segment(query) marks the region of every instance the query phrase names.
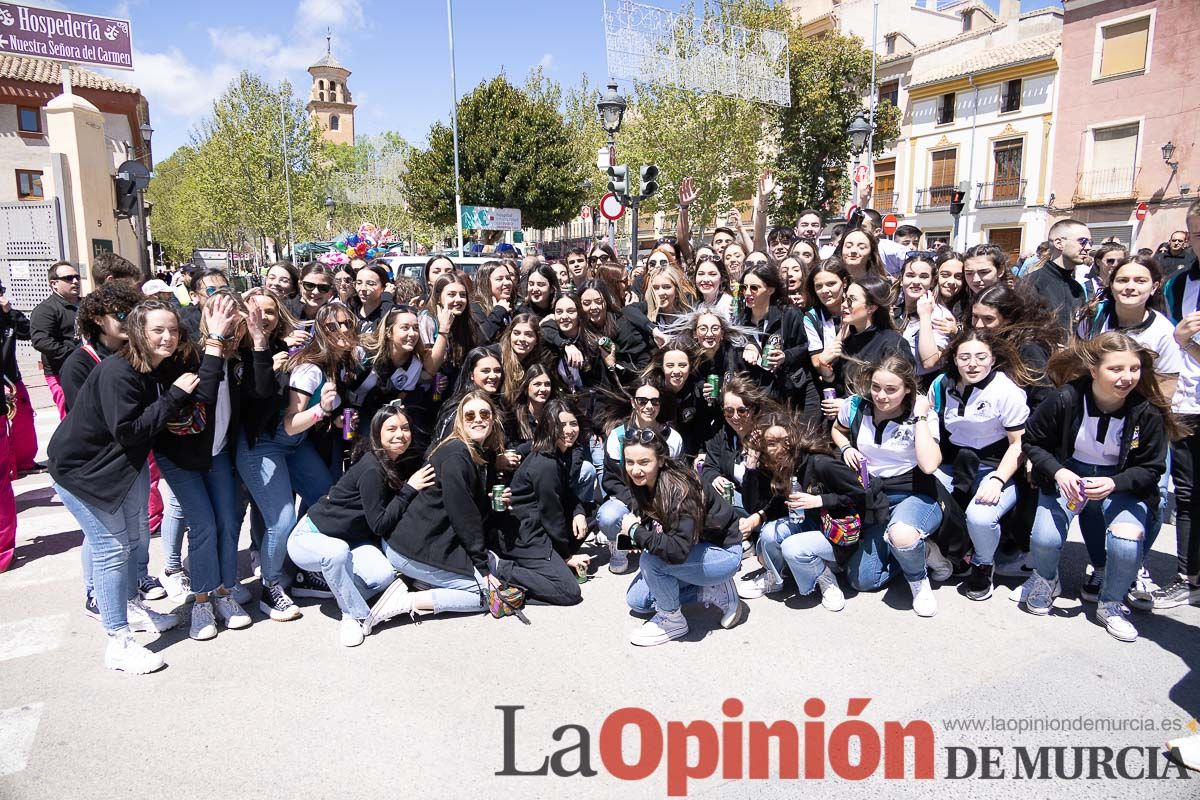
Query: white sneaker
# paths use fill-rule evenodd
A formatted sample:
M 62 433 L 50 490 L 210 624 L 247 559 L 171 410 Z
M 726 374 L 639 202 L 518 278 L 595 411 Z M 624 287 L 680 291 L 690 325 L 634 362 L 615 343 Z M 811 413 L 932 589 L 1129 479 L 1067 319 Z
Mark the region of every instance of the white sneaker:
M 737 595 L 746 600 L 759 598 L 767 594 L 778 592 L 784 588 L 784 583 L 776 578 L 771 570 L 764 568 L 752 573 L 737 581 Z
M 994 565 L 994 574 L 998 576 L 1009 577 L 1028 578 L 1033 573 L 1032 555 L 1026 551 L 1012 558 L 1001 560 L 997 559 Z
M 376 626 L 403 614 L 412 613 L 412 600 L 407 587 L 403 580 L 397 578 L 383 592 L 372 607 L 367 619 L 362 622 L 361 628 L 364 635 L 369 635 Z
M 610 547 L 610 559 L 608 563 L 608 570 L 614 574 L 626 574 L 630 572 L 631 568 L 628 553 L 617 549 L 614 545 Z
M 925 542 L 926 554 L 926 565 L 930 578 L 940 583 L 949 580 L 953 574 L 953 563 L 944 556 L 936 542 L 926 538 Z
M 253 597 L 248 587 L 241 582 L 237 582 L 234 586 L 229 587 L 230 595 L 239 605 L 244 606 L 252 602 Z
M 917 581 L 908 581 L 913 597 L 912 609 L 919 617 L 930 617 L 935 616 L 939 608 L 928 578 Z
M 1025 606 L 1025 610 L 1032 614 L 1044 616 L 1049 614 L 1052 608 L 1054 599 L 1061 593 L 1061 585 L 1057 576 L 1052 583 L 1035 572 L 1022 589 L 1022 600 Z
M 687 635 L 689 629 L 688 624 L 681 610 L 677 609 L 669 614 L 657 613 L 631 634 L 630 643 L 636 646 L 655 646 Z
M 1133 586 L 1127 593 L 1126 602 L 1128 606 L 1139 611 L 1151 611 L 1154 606 L 1154 592 L 1160 588 L 1153 580 L 1144 566 L 1140 570 Z
M 256 550 L 250 550 L 250 561 L 252 573 L 255 578 L 261 578 L 261 560 L 259 552 Z
M 225 627 L 230 630 L 242 629 L 251 625 L 252 621 L 250 617 L 244 610 L 232 594 L 221 596 L 215 594 L 215 611 L 218 618 Z
M 161 576 L 161 582 L 169 597 L 173 600 L 181 603 L 188 602 L 194 595 L 191 588 L 190 578 L 184 570 L 172 573 L 164 572 Z
M 1104 624 L 1109 634 L 1120 641 L 1127 642 L 1137 641 L 1138 635 L 1137 629 L 1126 619 L 1130 612 L 1122 603 L 1109 601 L 1099 603 L 1097 607 L 1097 619 Z
M 345 647 L 354 647 L 360 645 L 364 640 L 364 623 L 348 615 L 343 615 L 340 624 L 339 640 L 341 645 Z
M 154 653 L 137 643 L 129 630 L 124 630 L 109 634 L 105 657 L 105 666 L 111 669 L 137 674 L 146 674 L 157 670 L 164 666 L 164 661 L 158 654 Z
M 822 606 L 831 611 L 836 612 L 843 610 L 845 606 L 845 597 L 835 576 L 827 566 L 817 578 L 817 585 L 820 590 Z
M 728 629 L 733 627 L 745 620 L 748 614 L 748 609 L 744 602 L 739 598 L 733 577 L 721 583 L 713 586 L 701 587 L 699 600 L 707 606 L 715 606 L 721 609 L 722 613 L 720 624 L 722 628 Z
M 217 637 L 217 629 L 212 602 L 197 602 L 193 605 L 189 633 L 189 637 L 196 640 L 208 640 Z
M 181 623 L 175 614 L 162 614 L 144 605 L 140 598 L 127 602 L 127 621 L 131 632 L 149 632 L 160 633 L 173 628 Z

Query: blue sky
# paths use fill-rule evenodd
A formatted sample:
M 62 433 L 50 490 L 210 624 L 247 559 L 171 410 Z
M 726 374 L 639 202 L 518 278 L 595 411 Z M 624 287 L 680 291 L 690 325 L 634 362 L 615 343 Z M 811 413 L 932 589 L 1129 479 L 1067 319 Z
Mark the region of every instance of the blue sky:
M 274 82 L 287 77 L 305 98 L 311 82 L 305 68 L 324 54 L 326 27 L 333 28 L 333 53 L 352 73 L 348 82 L 357 105 L 356 126 L 359 135 L 395 130 L 413 143 L 422 143 L 432 121 L 449 118 L 450 98 L 445 0 L 207 0 L 203 3 L 157 0 L 26 0 L 30 3 L 131 19 L 135 52 L 135 71 L 112 74 L 137 85 L 150 100 L 156 159 L 162 159 L 188 140 L 190 128 L 208 112 L 212 101 L 241 69 L 251 69 Z M 551 78 L 570 85 L 585 71 L 594 85 L 607 77 L 602 26 L 603 0 L 454 0 L 457 83 L 460 95 L 503 69 L 515 83 L 523 81 L 530 67 L 541 64 Z M 1059 0 L 1023 0 L 1022 10 L 1054 4 Z M 679 0 L 643 0 L 654 6 L 679 7 Z

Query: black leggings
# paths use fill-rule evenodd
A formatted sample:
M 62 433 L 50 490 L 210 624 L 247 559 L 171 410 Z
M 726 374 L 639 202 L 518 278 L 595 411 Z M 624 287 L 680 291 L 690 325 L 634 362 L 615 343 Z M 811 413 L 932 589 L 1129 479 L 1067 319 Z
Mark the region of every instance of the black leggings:
M 1176 523 L 1178 570 L 1183 576 L 1194 577 L 1200 572 L 1200 536 L 1192 536 L 1193 520 L 1200 516 L 1200 495 L 1195 484 L 1195 467 L 1200 460 L 1200 415 L 1181 415 L 1181 421 L 1190 426 L 1196 432 L 1179 441 L 1172 443 L 1172 458 L 1171 473 L 1174 483 L 1176 502 Z
M 515 558 L 498 557 L 497 576 L 525 589 L 527 598 L 548 604 L 566 606 L 578 604 L 582 601 L 582 594 L 575 573 L 555 551 L 547 558 Z

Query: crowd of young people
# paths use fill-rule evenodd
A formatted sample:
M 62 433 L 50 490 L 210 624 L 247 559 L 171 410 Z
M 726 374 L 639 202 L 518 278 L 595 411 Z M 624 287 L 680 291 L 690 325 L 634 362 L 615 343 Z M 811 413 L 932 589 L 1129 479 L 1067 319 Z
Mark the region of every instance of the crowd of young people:
M 1054 224 L 1043 260 L 1017 279 L 999 248 L 980 244 L 962 253 L 879 239 L 871 214 L 827 249 L 818 245 L 822 217 L 806 210 L 796 225 L 765 230 L 756 209 L 755 232 L 718 228 L 710 243 L 688 243 L 685 182 L 681 234 L 657 242 L 644 262 L 626 270 L 606 243 L 568 252 L 561 263 L 491 261 L 470 276 L 443 255 L 428 259 L 421 283 L 392 279 L 383 263 L 272 265 L 263 287 L 238 295 L 218 270 L 193 275 L 188 304 L 142 296 L 118 281 L 83 298 L 79 325 L 86 342 L 58 370 L 71 408 L 48 446 L 55 489 L 83 528 L 86 605 L 107 631 L 107 666 L 141 674 L 163 664 L 132 635 L 187 623 L 195 641 L 252 625 L 250 589 L 238 570 L 238 534 L 249 513 L 253 564 L 262 581 L 257 606 L 272 621 L 301 616 L 293 597 L 330 598 L 340 609 L 339 642 L 351 647 L 399 615 L 483 612 L 489 591 L 517 584 L 531 602 L 577 605 L 584 579 L 601 565 L 630 578 L 626 604 L 647 620 L 630 634 L 633 645 L 657 645 L 688 633 L 684 603 L 716 605 L 724 629 L 744 621 L 747 601 L 794 590 L 836 613 L 848 603 L 846 589 L 874 592 L 901 574 L 920 618 L 937 614 L 939 586 L 958 577 L 965 597 L 986 602 L 1000 577 L 1015 579 L 1011 597 L 1033 615 L 1046 615 L 1061 590 L 1060 557 L 1072 520 L 1077 518 L 1092 568 L 1080 592 L 1109 634 L 1125 642 L 1138 638 L 1129 611 L 1199 604 L 1194 468 L 1200 437 L 1200 265 L 1194 262 L 1167 282 L 1153 257 L 1121 255 L 1085 270 L 1090 232 L 1073 219 Z M 181 535 L 163 536 L 166 568 L 161 581 L 147 582 L 151 483 L 157 482 L 186 531 L 187 572 Z M 1179 571 L 1155 587 L 1144 555 L 1162 527 L 1167 489 L 1174 484 Z M 155 587 L 190 604 L 190 620 L 150 609 Z M 1200 202 L 1187 216 L 1193 240 L 1200 240 Z

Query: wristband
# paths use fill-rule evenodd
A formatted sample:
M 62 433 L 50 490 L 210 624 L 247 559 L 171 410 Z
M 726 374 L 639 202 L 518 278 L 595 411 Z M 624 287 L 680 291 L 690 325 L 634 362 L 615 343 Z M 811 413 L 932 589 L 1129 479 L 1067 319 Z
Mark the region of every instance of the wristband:
M 1002 486 L 1005 486 L 1008 482 L 996 473 L 993 472 L 986 477 L 990 479 L 995 479 L 1001 482 Z
M 321 421 L 327 416 L 327 412 L 319 405 L 312 409 L 312 419 L 314 424 Z
M 217 334 L 213 333 L 207 333 L 205 338 L 216 340 L 222 342 L 227 341 L 230 337 L 226 335 Z
M 848 450 L 853 449 L 851 445 L 845 445 L 840 447 L 838 453 L 839 451 L 839 456 L 843 457 Z

